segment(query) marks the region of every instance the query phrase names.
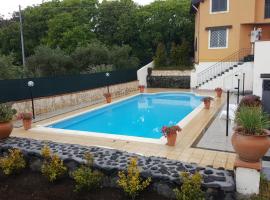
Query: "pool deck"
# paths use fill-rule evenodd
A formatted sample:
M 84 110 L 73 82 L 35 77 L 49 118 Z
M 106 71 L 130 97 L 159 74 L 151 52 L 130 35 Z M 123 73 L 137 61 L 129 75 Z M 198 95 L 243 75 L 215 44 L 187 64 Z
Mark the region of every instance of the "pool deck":
M 29 138 L 40 140 L 47 140 L 64 143 L 78 144 L 88 146 L 98 146 L 117 149 L 133 153 L 141 154 L 147 156 L 155 156 L 166 157 L 169 159 L 179 160 L 185 162 L 196 163 L 202 166 L 206 166 L 209 165 L 217 168 L 221 167 L 232 170 L 236 155 L 233 153 L 218 151 L 196 148 L 192 146 L 194 142 L 200 138 L 201 134 L 216 116 L 216 115 L 222 107 L 225 101 L 225 95 L 220 99 L 215 99 L 212 103 L 211 108 L 208 110 L 203 109 L 198 112 L 183 129 L 177 138 L 177 142 L 175 147 L 171 147 L 161 144 L 157 144 L 141 142 L 119 140 L 117 139 L 103 138 L 90 136 L 47 133 L 36 130 L 31 130 L 26 131 L 21 128 L 15 128 L 10 136 Z M 91 109 L 105 104 L 105 102 L 83 108 L 63 114 L 58 115 L 42 121 L 36 122 L 33 126 L 45 124 Z M 146 89 L 146 92 L 150 93 L 172 91 L 185 92 L 189 92 L 192 90 L 168 89 Z M 194 90 L 195 93 L 202 95 L 216 96 L 214 92 L 200 91 Z M 132 93 L 126 96 L 114 99 L 113 100 L 119 100 L 138 93 Z

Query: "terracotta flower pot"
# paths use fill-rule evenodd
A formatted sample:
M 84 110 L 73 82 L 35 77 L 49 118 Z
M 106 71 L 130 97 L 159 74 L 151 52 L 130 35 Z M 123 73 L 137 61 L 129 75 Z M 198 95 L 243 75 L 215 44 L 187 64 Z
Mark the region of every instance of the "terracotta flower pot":
M 13 129 L 13 125 L 12 122 L 3 122 L 5 123 L 0 123 L 0 139 L 3 139 L 9 137 L 9 136 L 11 133 Z
M 217 97 L 220 98 L 221 98 L 222 92 L 222 90 L 217 90 L 216 93 Z
M 270 141 L 267 134 L 263 136 L 253 136 L 243 135 L 237 132 L 236 131 L 233 135 L 231 140 L 232 142 L 233 147 L 238 155 L 240 160 L 247 162 L 259 162 L 260 160 L 265 154 L 268 150 L 270 146 Z
M 140 87 L 140 89 L 139 87 L 140 93 L 144 93 L 144 87 Z
M 209 100 L 205 100 L 204 103 L 205 109 L 210 109 L 211 101 Z
M 106 97 L 106 101 L 107 103 L 111 103 L 112 100 L 111 96 L 107 96 L 109 97 Z
M 172 133 L 174 134 L 169 134 L 167 137 L 167 145 L 170 146 L 175 146 L 177 135 L 176 133 Z
M 25 130 L 27 130 L 31 129 L 32 121 L 32 119 L 23 119 L 23 125 Z

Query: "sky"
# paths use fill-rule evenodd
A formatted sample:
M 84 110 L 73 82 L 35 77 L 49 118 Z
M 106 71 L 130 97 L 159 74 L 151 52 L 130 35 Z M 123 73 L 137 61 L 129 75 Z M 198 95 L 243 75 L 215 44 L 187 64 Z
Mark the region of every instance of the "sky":
M 26 8 L 25 7 L 42 3 L 42 1 L 47 1 L 45 0 L 0 0 L 0 15 L 4 15 L 5 18 L 9 18 L 13 12 L 18 10 L 18 6 L 21 5 L 22 8 Z M 155 0 L 133 0 L 139 4 L 144 5 L 148 4 L 154 1 Z

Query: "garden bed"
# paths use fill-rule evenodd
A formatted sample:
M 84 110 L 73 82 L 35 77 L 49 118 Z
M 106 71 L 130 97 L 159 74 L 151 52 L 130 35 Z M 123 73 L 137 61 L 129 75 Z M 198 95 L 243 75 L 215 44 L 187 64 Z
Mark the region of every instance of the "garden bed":
M 74 182 L 72 179 L 66 178 L 60 180 L 54 183 L 50 183 L 44 176 L 37 172 L 33 172 L 29 170 L 25 170 L 20 173 L 7 177 L 0 174 L 0 199 L 4 199 L 6 200 L 10 199 L 15 200 L 15 199 L 26 200 L 49 200 L 47 199 L 54 200 L 80 200 L 92 199 L 97 200 L 121 200 L 128 199 L 120 189 L 114 188 L 106 188 L 96 189 L 92 191 L 88 192 L 79 192 L 81 193 L 74 192 Z M 166 198 L 161 196 L 154 192 L 149 190 L 145 190 L 137 199 L 139 200 L 150 199 L 161 200 L 165 200 Z
M 5 188 L 4 183 L 13 189 L 15 194 L 17 190 L 25 191 L 20 188 L 20 184 L 16 186 L 12 181 L 27 181 L 25 185 L 34 183 L 31 193 L 39 192 L 39 188 L 49 188 L 56 191 L 58 187 L 65 191 L 65 189 L 71 198 L 71 193 L 74 189 L 72 179 L 67 177 L 60 182 L 51 185 L 42 178 L 40 174 L 42 162 L 41 149 L 47 146 L 63 160 L 69 174 L 75 171 L 79 166 L 85 162 L 84 157 L 85 153 L 90 153 L 94 159 L 93 168 L 103 173 L 104 175 L 101 185 L 104 188 L 100 191 L 95 191 L 92 195 L 105 195 L 112 192 L 116 195 L 115 199 L 123 198 L 123 193 L 119 191 L 118 178 L 118 172 L 126 170 L 131 158 L 137 158 L 141 176 L 144 178 L 151 178 L 152 180 L 148 192 L 144 192 L 141 198 L 145 196 L 150 195 L 147 199 L 162 199 L 162 195 L 165 198 L 175 198 L 173 189 L 178 188 L 183 184 L 183 179 L 178 175 L 182 172 L 188 172 L 192 174 L 198 172 L 202 177 L 202 186 L 207 195 L 208 199 L 232 199 L 235 191 L 235 185 L 232 173 L 222 169 L 214 169 L 210 167 L 200 167 L 195 164 L 191 164 L 159 157 L 146 157 L 117 150 L 97 147 L 89 147 L 71 144 L 64 144 L 47 141 L 41 141 L 30 139 L 12 137 L 5 140 L 0 141 L 0 156 L 6 155 L 8 150 L 14 148 L 21 150 L 27 162 L 28 170 L 20 175 L 7 178 L 0 177 L 1 187 L 1 191 Z M 36 176 L 37 182 L 29 180 L 32 176 Z M 106 199 L 106 196 L 101 196 L 93 199 Z M 47 195 L 56 195 L 51 192 Z M 154 198 L 155 194 L 158 197 Z M 42 195 L 44 192 L 40 191 Z

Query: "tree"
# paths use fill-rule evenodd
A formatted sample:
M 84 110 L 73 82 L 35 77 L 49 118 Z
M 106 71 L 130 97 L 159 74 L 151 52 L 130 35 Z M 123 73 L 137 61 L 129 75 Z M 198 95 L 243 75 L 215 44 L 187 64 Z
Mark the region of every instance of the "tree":
M 136 57 L 131 55 L 131 47 L 127 45 L 122 45 L 124 46 L 113 46 L 110 51 L 111 52 L 110 56 L 111 58 L 111 62 L 114 68 L 118 70 L 123 69 L 131 68 L 135 68 L 139 66 L 139 59 Z
M 30 56 L 27 60 L 27 67 L 30 72 L 36 77 L 61 75 L 70 74 L 74 73 L 74 71 L 76 72 L 72 64 L 72 60 L 69 55 L 66 55 L 60 48 L 52 49 L 46 46 L 40 46 L 36 48 L 34 55 Z
M 175 61 L 177 65 L 178 66 L 183 69 L 190 68 L 192 65 L 190 57 L 190 45 L 185 39 L 180 46 L 179 44 L 176 49 L 176 54 L 174 63 Z
M 108 65 L 110 64 L 109 57 L 109 51 L 107 47 L 105 45 L 98 41 L 93 41 L 93 42 L 84 47 L 78 47 L 71 55 L 74 65 L 77 69 L 78 71 L 82 72 L 88 70 L 89 66 L 90 68 L 94 68 L 97 66 L 104 65 Z
M 155 67 L 165 67 L 167 63 L 167 58 L 165 46 L 163 43 L 159 43 L 156 50 L 156 54 L 154 58 L 154 63 Z
M 11 56 L 6 56 L 0 55 L 0 79 L 12 79 L 21 78 L 23 75 L 23 71 L 22 67 L 14 66 L 13 64 L 14 58 Z
M 169 62 L 171 66 L 176 66 L 178 61 L 178 57 L 177 52 L 178 54 L 177 49 L 177 47 L 174 41 L 171 46 L 170 55 L 170 62 Z

